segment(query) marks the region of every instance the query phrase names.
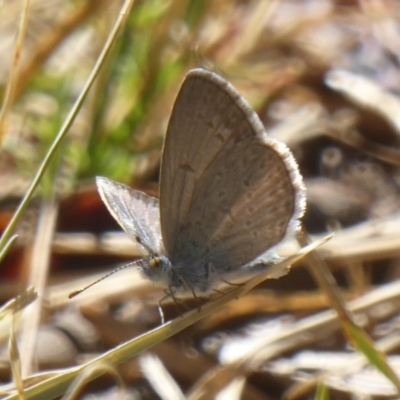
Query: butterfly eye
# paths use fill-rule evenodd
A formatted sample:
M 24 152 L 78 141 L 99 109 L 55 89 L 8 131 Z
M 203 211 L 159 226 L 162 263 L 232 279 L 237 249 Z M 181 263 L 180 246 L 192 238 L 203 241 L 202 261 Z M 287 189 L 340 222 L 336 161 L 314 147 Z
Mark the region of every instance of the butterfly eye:
M 150 259 L 148 265 L 151 270 L 156 270 L 162 267 L 163 263 L 163 259 L 160 256 L 156 255 L 152 255 Z

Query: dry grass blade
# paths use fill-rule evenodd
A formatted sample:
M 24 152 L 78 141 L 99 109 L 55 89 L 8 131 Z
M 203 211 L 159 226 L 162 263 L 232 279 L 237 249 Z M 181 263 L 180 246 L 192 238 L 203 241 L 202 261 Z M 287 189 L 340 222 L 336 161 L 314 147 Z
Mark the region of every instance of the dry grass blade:
M 37 298 L 37 292 L 31 288 L 11 302 L 8 303 L 7 307 L 12 313 L 12 321 L 10 325 L 10 329 L 9 342 L 8 346 L 9 350 L 10 364 L 12 372 L 13 380 L 19 396 L 22 400 L 26 398 L 24 390 L 22 371 L 22 364 L 16 336 L 21 318 L 21 313 L 31 302 Z M 5 312 L 5 307 L 3 307 L 1 311 Z
M 36 288 L 37 292 L 43 294 L 45 288 L 50 266 L 51 244 L 55 228 L 58 211 L 58 207 L 54 198 L 44 202 L 41 212 L 36 239 L 32 252 L 32 257 L 30 265 L 30 275 L 28 285 Z M 22 376 L 27 377 L 33 372 L 34 354 L 35 350 L 43 303 L 43 296 L 39 296 L 37 300 L 27 311 L 22 328 L 22 334 L 20 348 L 24 357 L 22 361 Z
M 7 118 L 15 96 L 15 92 L 18 82 L 18 78 L 20 55 L 26 30 L 29 5 L 29 0 L 25 0 L 23 4 L 17 38 L 16 43 L 14 49 L 14 53 L 12 63 L 11 75 L 9 79 L 1 108 L 0 115 L 0 137 L 2 143 L 3 139 L 6 130 Z
M 145 354 L 139 358 L 139 363 L 144 375 L 159 396 L 163 400 L 185 400 L 186 398 L 179 387 L 163 364 L 159 358 L 151 354 Z
M 4 318 L 11 313 L 17 312 L 23 309 L 36 300 L 37 296 L 37 291 L 31 287 L 17 297 L 9 301 L 1 307 L 0 312 L 0 319 Z
M 333 276 L 320 258 L 317 253 L 307 256 L 307 261 L 314 278 L 330 299 L 331 304 L 337 313 L 344 332 L 351 343 L 361 352 L 366 356 L 368 360 L 386 376 L 396 387 L 400 394 L 400 380 L 395 372 L 388 362 L 386 355 L 377 348 L 369 336 L 360 326 L 356 324 L 352 316 L 348 310 L 338 288 Z M 299 235 L 299 243 L 304 246 L 307 241 L 306 236 L 303 232 L 303 235 Z
M 400 113 L 400 98 L 396 96 L 384 91 L 381 87 L 370 80 L 366 79 L 359 75 L 353 74 L 346 71 L 334 70 L 329 72 L 326 78 L 327 85 L 334 89 L 342 92 L 350 97 L 354 101 L 365 107 L 370 107 L 383 115 L 392 123 L 399 135 L 400 133 L 400 121 L 399 117 Z

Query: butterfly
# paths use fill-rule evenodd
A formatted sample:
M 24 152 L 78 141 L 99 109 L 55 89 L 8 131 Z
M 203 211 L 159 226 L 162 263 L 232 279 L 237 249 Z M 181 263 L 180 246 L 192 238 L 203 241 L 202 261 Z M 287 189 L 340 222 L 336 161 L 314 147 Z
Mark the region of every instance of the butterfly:
M 148 255 L 138 262 L 144 276 L 167 289 L 173 295 L 183 292 L 191 292 L 195 295 L 207 293 L 226 277 L 250 273 L 273 263 L 272 248 L 299 228 L 299 220 L 305 211 L 305 188 L 297 165 L 291 152 L 286 145 L 268 136 L 257 114 L 233 86 L 217 74 L 204 69 L 192 69 L 186 76 L 175 101 L 169 122 L 162 155 L 160 179 L 160 200 L 103 177 L 97 177 L 97 185 L 101 197 L 110 212 L 129 237 L 143 247 Z

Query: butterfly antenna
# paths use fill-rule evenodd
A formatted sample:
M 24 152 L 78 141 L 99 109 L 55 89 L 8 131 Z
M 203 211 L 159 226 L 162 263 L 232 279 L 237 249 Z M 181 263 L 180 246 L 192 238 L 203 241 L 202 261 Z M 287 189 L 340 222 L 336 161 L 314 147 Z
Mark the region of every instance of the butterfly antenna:
M 134 265 L 139 263 L 139 261 L 135 261 L 130 263 L 129 263 L 115 269 L 102 277 L 91 283 L 82 289 L 77 291 L 71 292 L 68 297 L 71 299 L 95 285 L 100 282 L 112 275 L 126 268 Z

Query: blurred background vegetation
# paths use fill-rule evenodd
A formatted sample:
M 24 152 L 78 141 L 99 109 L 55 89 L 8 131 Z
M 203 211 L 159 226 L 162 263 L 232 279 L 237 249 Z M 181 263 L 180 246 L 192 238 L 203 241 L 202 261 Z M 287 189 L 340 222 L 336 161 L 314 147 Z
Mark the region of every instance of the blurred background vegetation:
M 95 272 L 106 271 L 141 254 L 139 249 L 122 235 L 98 198 L 94 184 L 95 175 L 106 176 L 157 196 L 159 166 L 163 139 L 175 96 L 188 69 L 201 66 L 215 71 L 232 83 L 257 111 L 269 134 L 288 144 L 297 159 L 307 187 L 308 210 L 303 224 L 315 237 L 335 230 L 336 236 L 321 252 L 340 286 L 340 295 L 348 302 L 348 307 L 362 312 L 361 325 L 389 356 L 390 364 L 400 368 L 398 333 L 398 312 L 400 304 L 399 272 L 400 100 L 400 3 L 394 0 L 255 0 L 243 1 L 137 0 L 75 121 L 52 160 L 39 189 L 15 230 L 19 237 L 3 261 L 0 276 L 0 299 L 3 303 L 33 284 L 41 298 L 35 311 L 26 312 L 20 330 L 24 377 L 34 372 L 72 366 L 158 325 L 157 303 L 163 292 L 142 281 L 136 271 L 128 270 L 72 302 L 67 294 L 98 278 Z M 263 338 L 274 338 L 264 345 L 265 359 L 236 369 L 235 383 L 242 382 L 226 398 L 265 399 L 296 395 L 300 398 L 353 398 L 397 398 L 394 385 L 350 348 L 337 323 L 323 311 L 331 306 L 326 294 L 313 283 L 304 262 L 279 281 L 271 281 L 213 316 L 151 350 L 164 362 L 164 373 L 171 374 L 188 398 L 198 398 L 194 389 L 212 390 L 202 374 L 215 372 L 219 363 L 249 351 Z M 3 104 L 0 122 L 0 228 L 4 230 L 66 117 L 80 93 L 120 12 L 122 1 L 89 0 L 34 0 L 0 2 L 0 92 Z M 127 398 L 168 398 L 149 377 L 157 368 L 151 363 L 150 372 L 135 359 L 118 370 L 125 382 Z M 0 361 L 0 380 L 5 383 L 12 377 L 6 349 Z M 16 38 L 25 12 L 28 18 L 21 46 Z M 5 350 L 9 336 L 9 322 L 0 328 L 0 336 Z M 105 378 L 87 391 L 110 391 Z M 181 313 L 173 304 L 165 306 L 169 319 Z M 219 377 L 213 384 L 221 391 L 227 382 Z

